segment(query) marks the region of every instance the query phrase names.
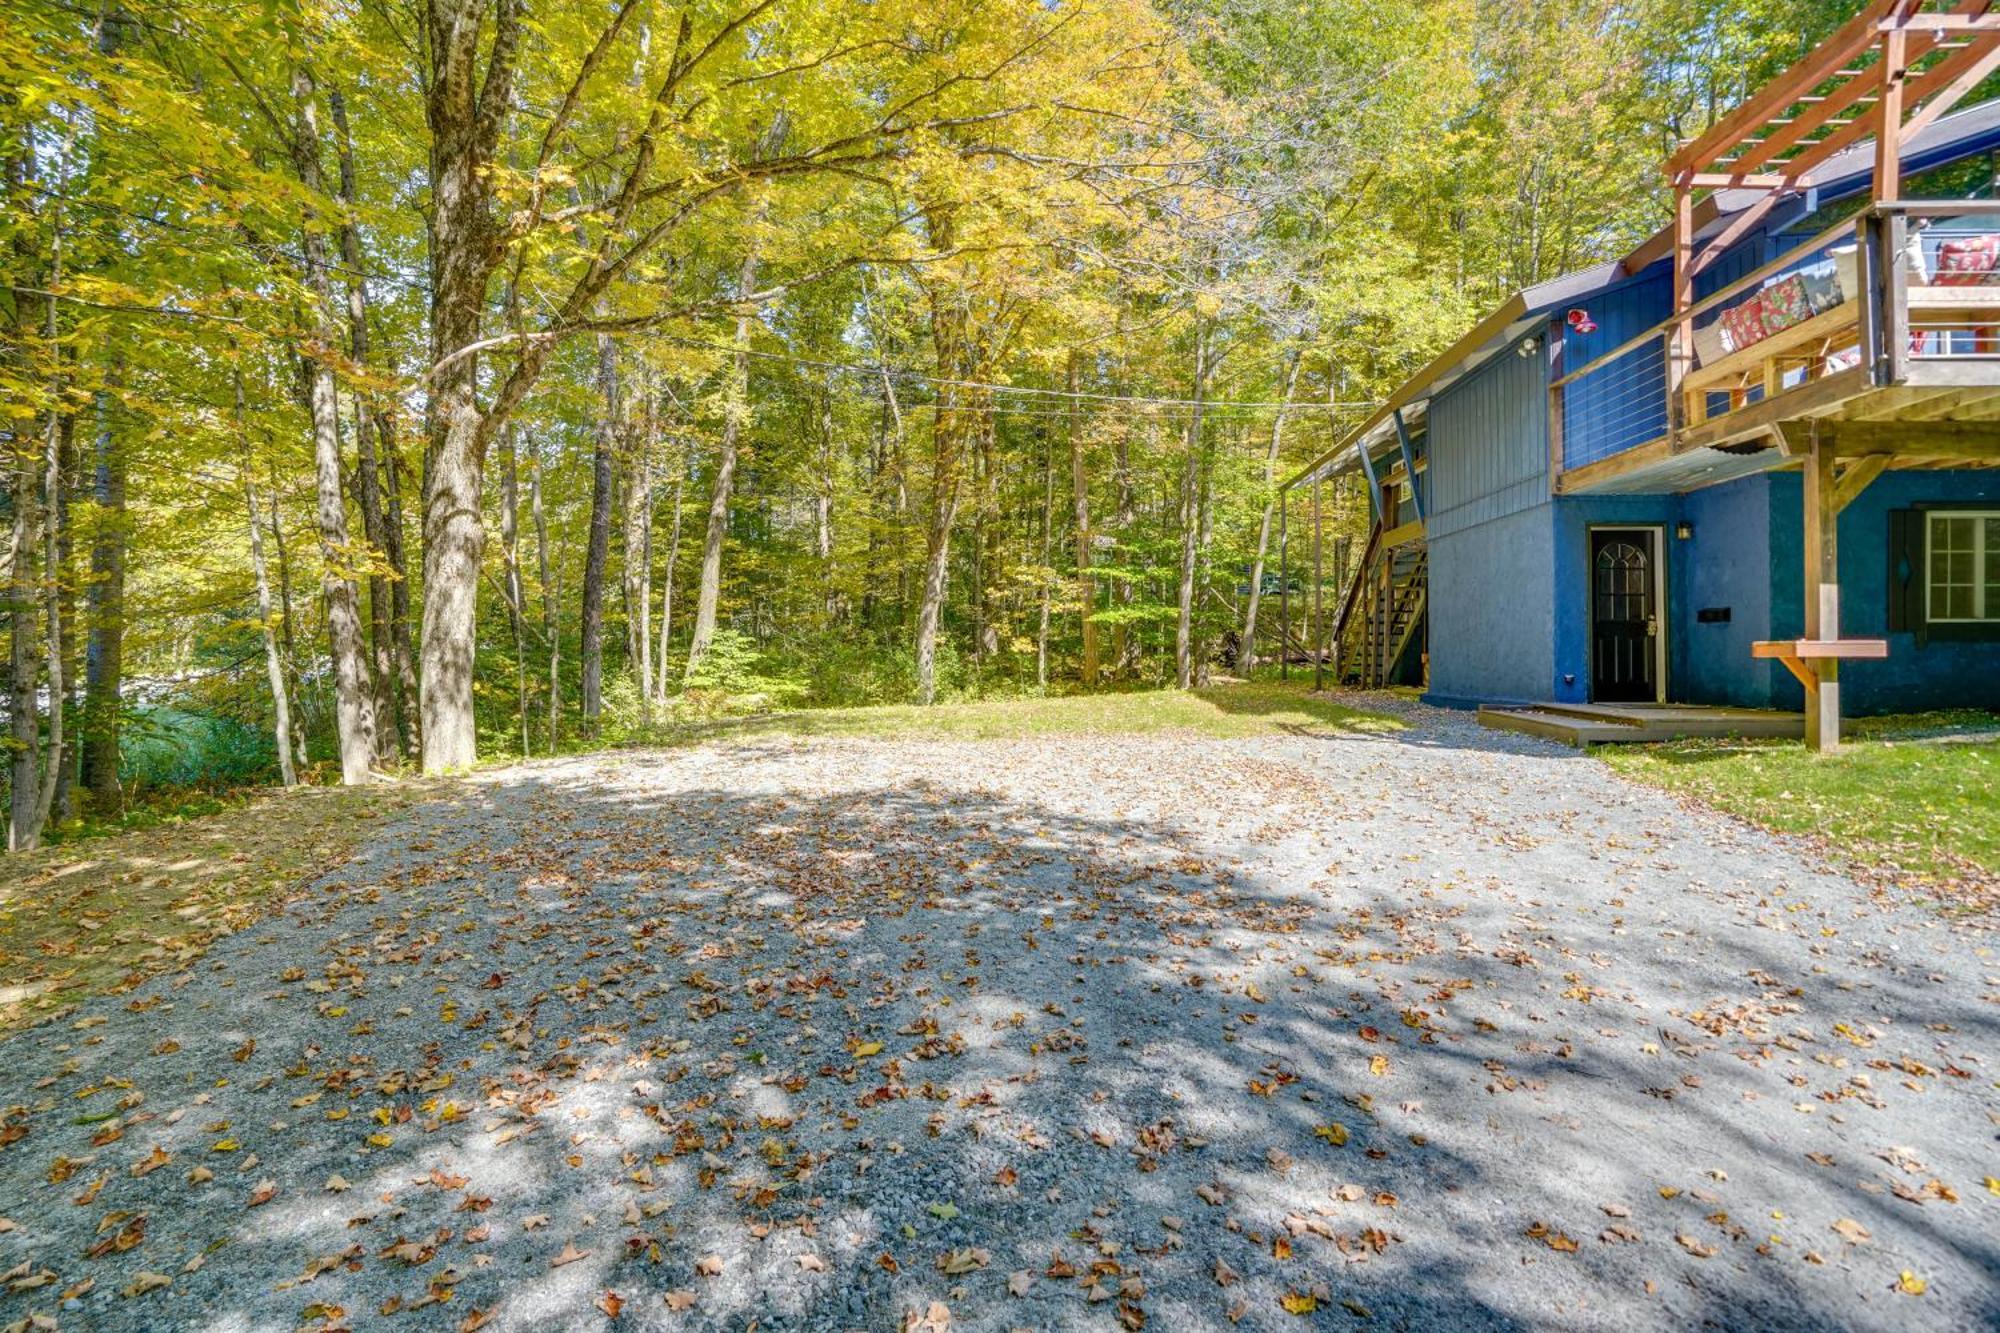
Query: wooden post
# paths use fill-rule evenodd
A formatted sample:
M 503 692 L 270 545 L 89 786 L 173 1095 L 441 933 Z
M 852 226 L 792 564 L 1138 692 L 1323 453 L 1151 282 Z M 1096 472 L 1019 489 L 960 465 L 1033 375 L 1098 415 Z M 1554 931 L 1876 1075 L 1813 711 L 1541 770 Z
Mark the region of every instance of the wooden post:
M 1903 112 L 1908 71 L 1906 29 L 1892 26 L 1884 35 L 1880 65 L 1880 89 L 1876 106 L 1876 151 L 1874 189 L 1876 202 L 1894 202 L 1900 198 L 1900 165 Z
M 1674 180 L 1675 206 L 1673 225 L 1673 307 L 1676 315 L 1683 315 L 1694 303 L 1693 243 L 1694 237 L 1692 187 L 1688 175 L 1682 174 Z M 1675 325 L 1668 351 L 1668 429 L 1671 436 L 1685 424 L 1687 413 L 1682 402 L 1681 383 L 1693 362 L 1692 319 L 1682 318 Z
M 1805 638 L 1814 641 L 1831 641 L 1840 638 L 1837 542 L 1837 483 L 1833 443 L 1823 430 L 1815 428 L 1804 462 L 1803 486 Z M 1806 686 L 1805 732 L 1807 748 L 1820 753 L 1837 749 L 1840 742 L 1840 706 L 1839 659 L 1821 657 L 1811 662 L 1812 679 Z
M 1321 482 L 1316 476 L 1313 481 L 1313 590 L 1311 642 L 1314 659 L 1314 690 L 1324 690 L 1324 654 L 1321 637 L 1323 629 L 1322 614 L 1322 543 Z

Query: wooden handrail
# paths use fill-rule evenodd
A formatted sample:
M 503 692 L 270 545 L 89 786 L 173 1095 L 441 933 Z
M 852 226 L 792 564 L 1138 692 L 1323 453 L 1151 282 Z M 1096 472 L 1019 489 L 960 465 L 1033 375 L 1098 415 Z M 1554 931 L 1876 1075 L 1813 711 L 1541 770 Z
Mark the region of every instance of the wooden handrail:
M 1384 529 L 1379 519 L 1371 529 L 1369 539 L 1365 545 L 1345 593 L 1329 645 L 1338 661 L 1339 646 L 1345 639 L 1346 631 L 1373 557 L 1377 552 Z

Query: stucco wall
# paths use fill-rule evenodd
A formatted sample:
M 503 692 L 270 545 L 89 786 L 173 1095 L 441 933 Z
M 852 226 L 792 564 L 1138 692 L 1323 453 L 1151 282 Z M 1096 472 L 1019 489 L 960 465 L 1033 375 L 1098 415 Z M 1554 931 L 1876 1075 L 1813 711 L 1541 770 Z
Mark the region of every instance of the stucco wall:
M 1551 505 L 1545 504 L 1433 539 L 1430 544 L 1430 695 L 1441 702 L 1546 702 L 1552 668 L 1554 613 L 1551 579 Z

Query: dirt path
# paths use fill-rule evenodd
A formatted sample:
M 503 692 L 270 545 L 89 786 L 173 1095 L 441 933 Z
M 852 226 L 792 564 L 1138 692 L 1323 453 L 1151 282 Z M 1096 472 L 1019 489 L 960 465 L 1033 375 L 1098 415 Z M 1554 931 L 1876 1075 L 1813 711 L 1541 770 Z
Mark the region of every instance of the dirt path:
M 1621 782 L 1591 760 L 1426 713 L 1401 736 L 971 742 L 756 741 L 534 766 L 490 776 L 394 822 L 287 916 L 226 940 L 192 970 L 1 1044 L 0 1216 L 1 1326 L 38 1311 L 74 1328 L 903 1328 L 911 1311 L 965 1328 L 1686 1328 L 1985 1328 L 2000 1322 L 2000 965 L 1990 936 L 1878 901 L 1765 836 Z

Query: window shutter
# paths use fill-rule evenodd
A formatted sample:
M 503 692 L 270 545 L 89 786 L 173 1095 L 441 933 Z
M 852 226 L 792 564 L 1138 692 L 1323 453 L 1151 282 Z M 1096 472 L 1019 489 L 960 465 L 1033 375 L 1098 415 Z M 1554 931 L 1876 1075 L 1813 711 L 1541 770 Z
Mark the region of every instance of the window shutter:
M 1887 626 L 1890 631 L 1915 633 L 1922 639 L 1926 628 L 1924 571 L 1927 514 L 1921 509 L 1898 509 L 1889 512 L 1887 589 L 1888 593 Z

